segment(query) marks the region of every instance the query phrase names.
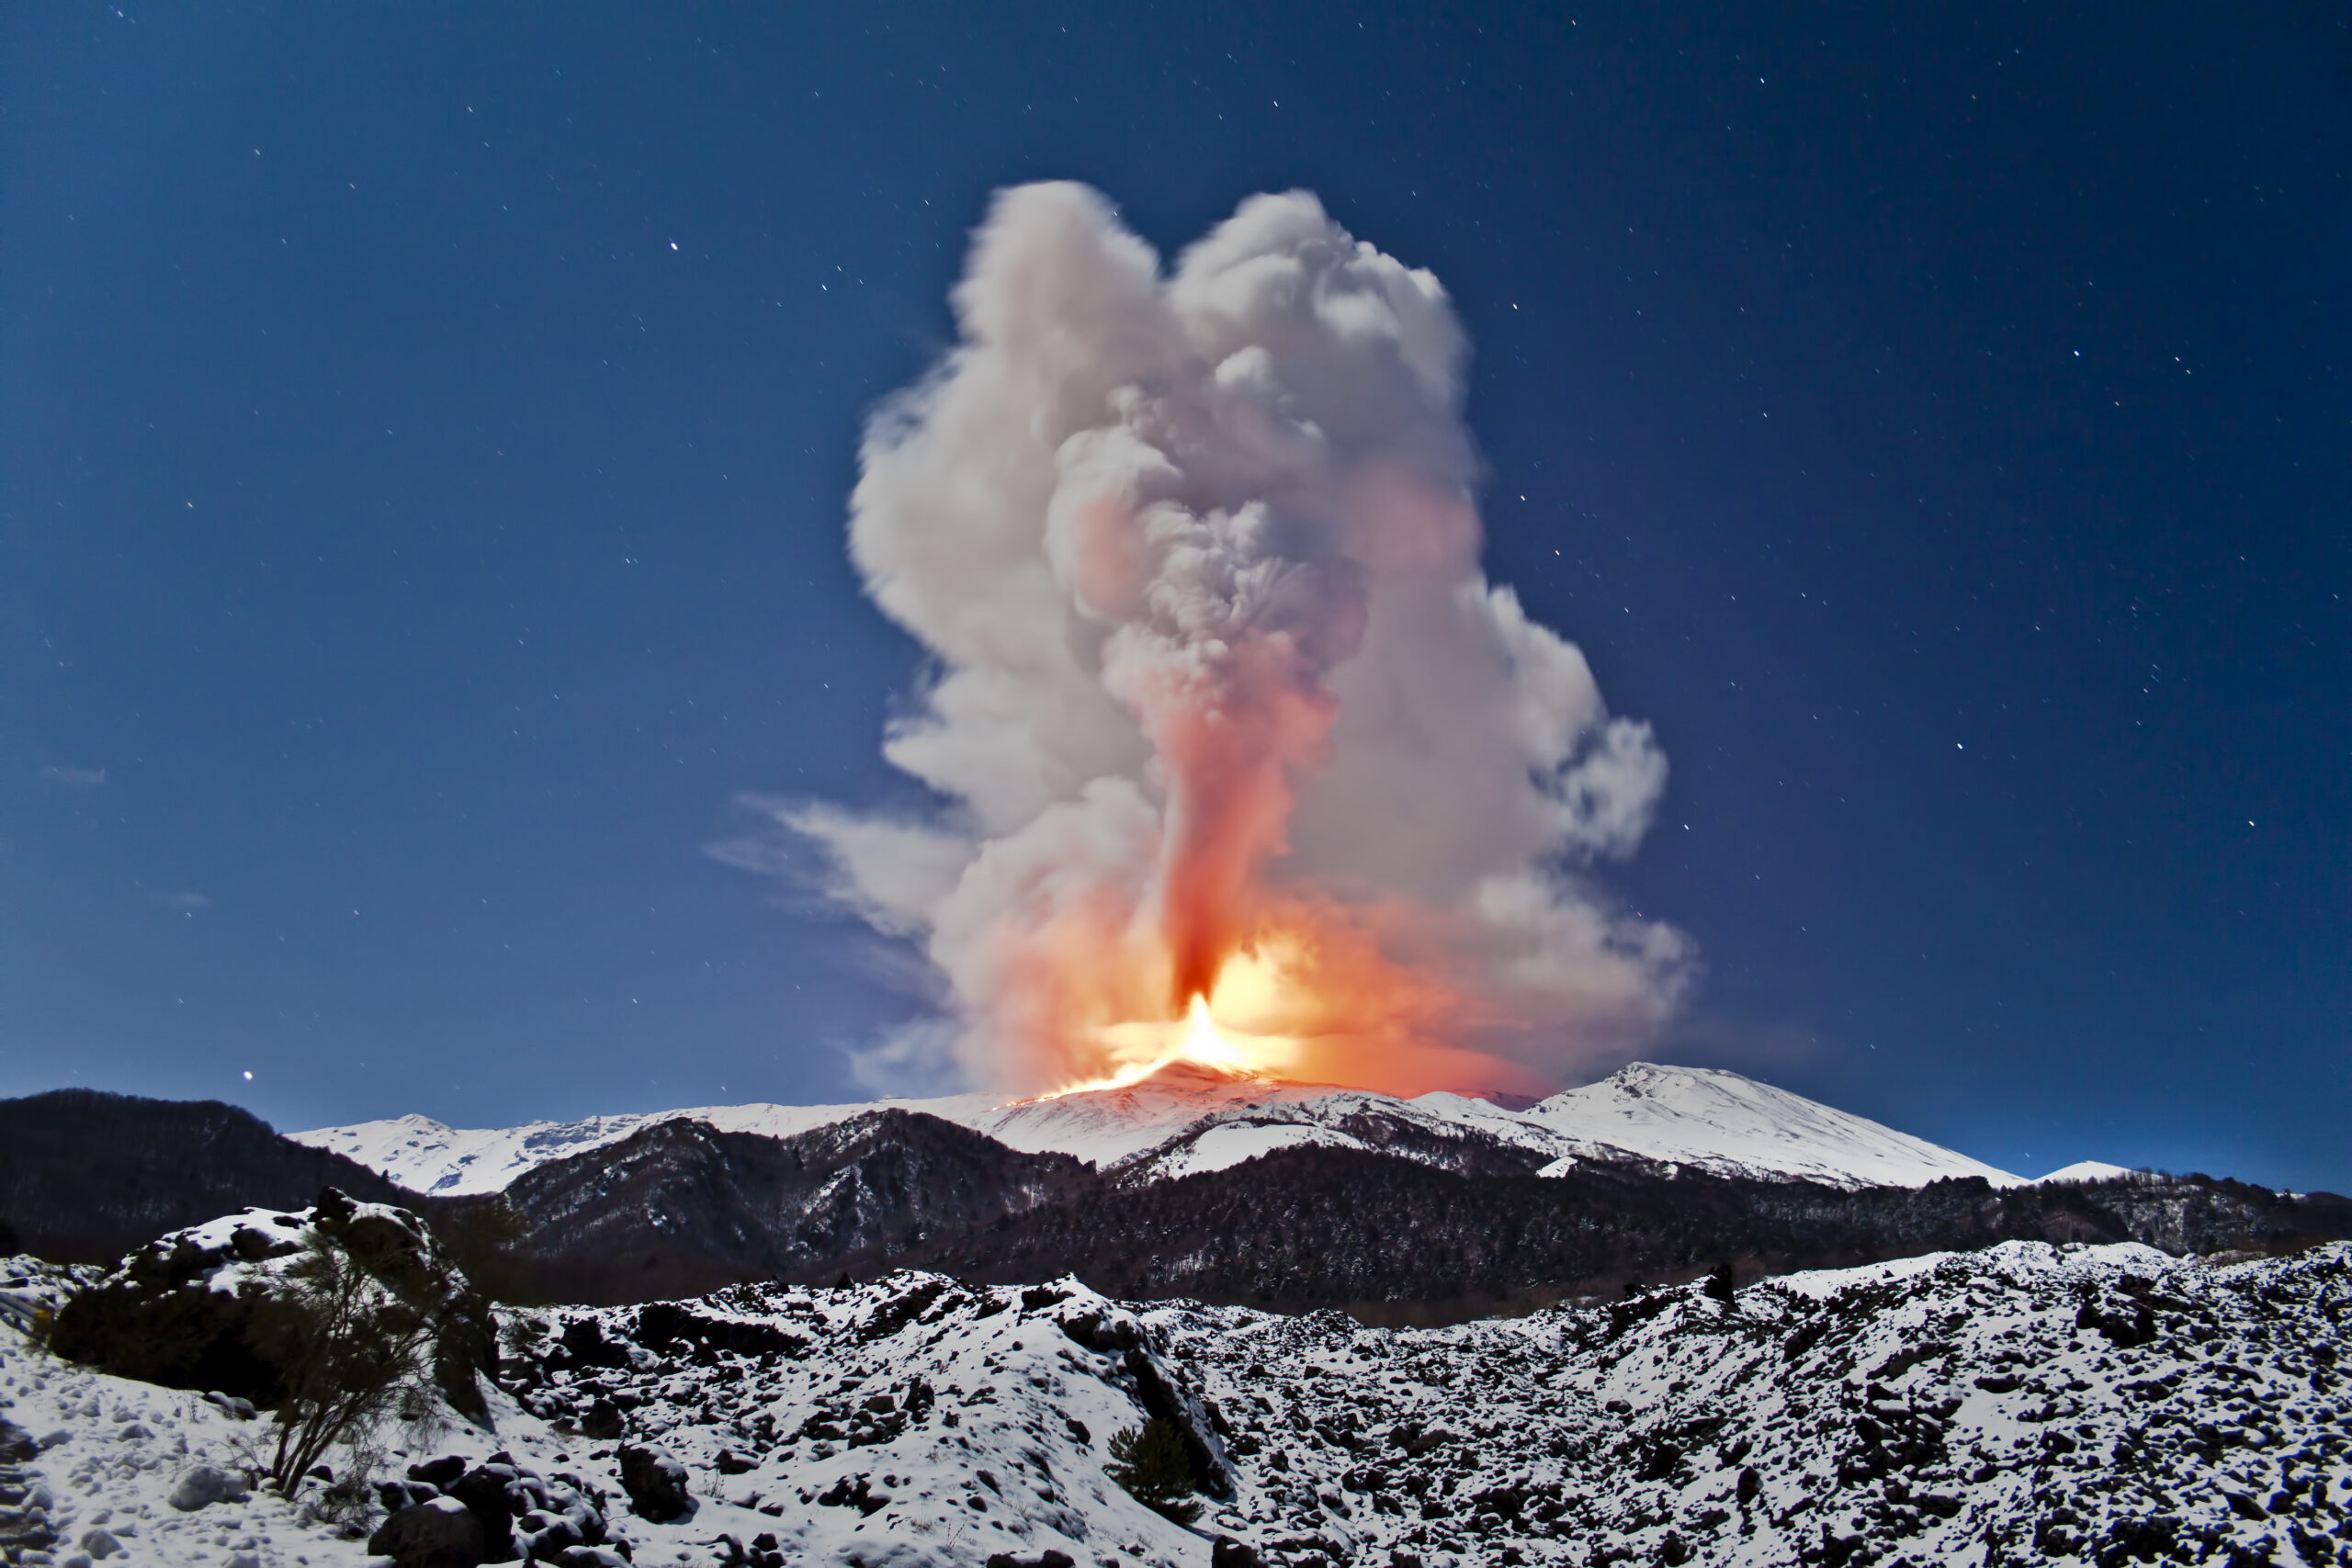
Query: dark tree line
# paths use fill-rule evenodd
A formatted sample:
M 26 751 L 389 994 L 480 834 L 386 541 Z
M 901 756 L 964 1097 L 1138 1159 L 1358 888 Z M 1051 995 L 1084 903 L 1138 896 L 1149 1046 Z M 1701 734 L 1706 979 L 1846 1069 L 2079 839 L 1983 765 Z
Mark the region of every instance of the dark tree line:
M 1861 1191 L 1607 1166 L 1539 1179 L 1512 1153 L 1476 1143 L 1424 1149 L 1413 1131 L 1367 1123 L 1358 1131 L 1416 1156 L 1296 1146 L 1234 1168 L 1138 1186 L 1059 1154 L 1024 1154 L 942 1119 L 890 1109 L 781 1140 L 675 1120 L 526 1173 L 496 1199 L 421 1200 L 336 1156 L 294 1145 L 234 1108 L 68 1092 L 0 1103 L 0 1225 L 14 1224 L 26 1247 L 63 1260 L 107 1259 L 154 1235 L 250 1204 L 295 1206 L 328 1183 L 422 1213 L 467 1274 L 502 1300 L 615 1303 L 681 1298 L 748 1279 L 829 1284 L 844 1273 L 921 1266 L 989 1281 L 1037 1281 L 1073 1272 L 1105 1292 L 1133 1297 L 1186 1296 L 1291 1311 L 1339 1305 L 1381 1322 L 1458 1317 L 1702 1275 L 1732 1259 L 1739 1278 L 2024 1239 L 2146 1242 L 2173 1253 L 2282 1249 L 2352 1233 L 2352 1202 L 2324 1194 L 2292 1198 L 2205 1177 L 1997 1190 L 1976 1179 Z

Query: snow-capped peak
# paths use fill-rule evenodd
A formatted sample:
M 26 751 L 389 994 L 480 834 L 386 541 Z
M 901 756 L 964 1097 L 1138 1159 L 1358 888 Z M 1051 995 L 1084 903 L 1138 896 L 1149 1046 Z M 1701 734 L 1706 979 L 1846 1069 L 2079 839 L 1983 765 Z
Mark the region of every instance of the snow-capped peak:
M 1119 1089 L 1019 1099 L 984 1092 L 850 1105 L 787 1106 L 760 1103 L 535 1122 L 505 1129 L 454 1129 L 419 1114 L 293 1134 L 297 1141 L 342 1154 L 417 1191 L 447 1195 L 499 1191 L 533 1167 L 618 1142 L 654 1122 L 694 1118 L 722 1131 L 786 1137 L 838 1123 L 866 1111 L 892 1108 L 929 1114 L 972 1129 L 1019 1151 L 1067 1153 L 1143 1181 L 1224 1168 L 1278 1148 L 1305 1144 L 1359 1148 L 1375 1146 L 1358 1136 L 1369 1119 L 1417 1136 L 1427 1147 L 1476 1145 L 1512 1152 L 1548 1173 L 1632 1159 L 1736 1177 L 1807 1179 L 1838 1186 L 1919 1185 L 1947 1177 L 1981 1177 L 1999 1186 L 2020 1185 L 2022 1179 L 1942 1147 L 1728 1071 L 1635 1063 L 1600 1082 L 1555 1096 L 1522 1111 L 1446 1092 L 1406 1100 L 1369 1091 L 1174 1069 Z M 1378 1146 L 1403 1153 L 1396 1137 L 1381 1137 Z
M 1722 1175 L 1798 1178 L 1839 1186 L 1917 1186 L 1949 1177 L 1980 1177 L 1997 1186 L 2022 1185 L 2023 1179 L 1920 1139 L 1729 1071 L 1634 1063 L 1600 1082 L 1557 1094 L 1525 1111 L 1524 1117 L 1568 1137 L 1582 1157 L 1609 1157 L 1612 1150 Z
M 2158 1179 L 2152 1172 L 2095 1160 L 2083 1160 L 2054 1170 L 2038 1179 L 2036 1185 L 2086 1184 L 2122 1179 L 2151 1181 Z

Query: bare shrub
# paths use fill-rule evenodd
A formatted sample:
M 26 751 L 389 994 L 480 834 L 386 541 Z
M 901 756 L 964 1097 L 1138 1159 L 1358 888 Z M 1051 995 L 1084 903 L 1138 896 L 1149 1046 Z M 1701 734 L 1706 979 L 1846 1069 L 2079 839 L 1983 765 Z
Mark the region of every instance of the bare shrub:
M 289 1497 L 303 1477 L 337 1445 L 363 1449 L 384 1419 L 401 1409 L 405 1395 L 429 1389 L 438 1324 L 431 1303 L 408 1301 L 372 1277 L 346 1249 L 323 1235 L 312 1235 L 303 1254 L 280 1271 L 278 1287 L 256 1306 L 247 1335 L 255 1350 L 277 1369 L 283 1382 L 266 1472 Z

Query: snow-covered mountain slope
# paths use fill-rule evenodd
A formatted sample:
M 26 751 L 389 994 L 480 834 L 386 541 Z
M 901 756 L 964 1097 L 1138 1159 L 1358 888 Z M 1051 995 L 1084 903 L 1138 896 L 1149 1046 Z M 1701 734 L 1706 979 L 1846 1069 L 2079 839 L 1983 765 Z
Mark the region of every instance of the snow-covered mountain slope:
M 298 1143 L 340 1153 L 419 1193 L 455 1195 L 501 1191 L 518 1175 L 541 1164 L 619 1142 L 653 1122 L 699 1120 L 719 1130 L 782 1138 L 835 1124 L 869 1111 L 892 1108 L 925 1113 L 973 1129 L 1024 1153 L 1064 1152 L 1105 1167 L 1153 1149 L 1205 1118 L 1262 1107 L 1311 1101 L 1345 1091 L 1227 1076 L 1179 1065 L 1133 1087 L 1046 1099 L 1019 1099 L 986 1092 L 925 1099 L 892 1098 L 868 1103 L 804 1106 L 757 1103 L 593 1117 L 568 1122 L 544 1122 L 501 1129 L 455 1129 L 420 1114 L 288 1134 Z
M 903 1273 L 841 1291 L 744 1286 L 686 1303 L 510 1313 L 493 1427 L 390 1432 L 382 1476 L 438 1455 L 506 1455 L 516 1469 L 582 1485 L 639 1563 L 980 1564 L 990 1561 L 1210 1568 L 1213 1537 L 1228 1538 L 1271 1568 L 1315 1562 L 1842 1564 L 2340 1562 L 2352 1537 L 2352 1413 L 2338 1326 L 2352 1298 L 2352 1245 L 2228 1268 L 2177 1262 L 2143 1247 L 2071 1248 L 2016 1242 L 1980 1252 L 1780 1278 L 1719 1301 L 1694 1285 L 1618 1303 L 1431 1330 L 1372 1330 L 1334 1311 L 1295 1318 L 1177 1303 L 1145 1309 L 1102 1299 L 1075 1283 L 971 1290 L 941 1276 Z M 367 1553 L 307 1506 L 263 1493 L 182 1512 L 166 1501 L 177 1477 L 201 1462 L 230 1467 L 258 1427 L 191 1395 L 81 1371 L 0 1328 L 0 1414 L 18 1433 L 0 1481 L 0 1534 L 59 1559 L 102 1529 L 139 1564 L 217 1562 L 230 1568 L 360 1568 Z M 1159 1410 L 1190 1433 L 1204 1512 L 1191 1529 L 1142 1507 L 1107 1473 L 1108 1440 Z M 620 1443 L 652 1444 L 682 1461 L 694 1510 L 665 1524 L 632 1516 L 618 1474 Z
M 775 1136 L 837 1122 L 855 1108 L 838 1106 L 790 1107 L 754 1105 L 593 1117 L 568 1122 L 537 1122 L 508 1128 L 461 1130 L 417 1114 L 288 1134 L 293 1141 L 341 1154 L 418 1193 L 449 1196 L 500 1192 L 517 1176 L 538 1166 L 621 1141 L 653 1122 L 681 1118 L 708 1121 L 750 1112 L 775 1112 Z M 797 1113 L 806 1119 L 789 1126 L 786 1120 Z
M 1024 1100 L 981 1093 L 861 1105 L 712 1107 L 485 1130 L 458 1130 L 418 1115 L 292 1134 L 297 1141 L 341 1154 L 422 1193 L 496 1192 L 533 1166 L 617 1142 L 653 1122 L 691 1117 L 722 1130 L 784 1137 L 837 1123 L 865 1110 L 892 1107 L 940 1116 L 1027 1153 L 1062 1152 L 1149 1180 L 1225 1168 L 1274 1149 L 1302 1144 L 1382 1149 L 1454 1167 L 1486 1155 L 1529 1170 L 1632 1160 L 1737 1176 L 1810 1179 L 1838 1186 L 1919 1186 L 1946 1177 L 1976 1176 L 2007 1186 L 2021 1179 L 1934 1145 L 1729 1072 L 1633 1064 L 1608 1079 L 1516 1112 L 1475 1098 L 1436 1092 L 1407 1100 L 1369 1091 L 1237 1077 L 1180 1066 L 1129 1088 Z
M 1726 1071 L 1633 1064 L 1601 1082 L 1557 1094 L 1528 1110 L 1526 1117 L 1569 1138 L 1577 1158 L 1608 1158 L 1617 1150 L 1665 1164 L 1688 1165 L 1727 1177 L 1794 1177 L 1838 1186 L 1918 1186 L 1947 1177 L 1979 1177 L 1999 1186 L 2020 1184 L 2018 1177 L 1877 1123 Z

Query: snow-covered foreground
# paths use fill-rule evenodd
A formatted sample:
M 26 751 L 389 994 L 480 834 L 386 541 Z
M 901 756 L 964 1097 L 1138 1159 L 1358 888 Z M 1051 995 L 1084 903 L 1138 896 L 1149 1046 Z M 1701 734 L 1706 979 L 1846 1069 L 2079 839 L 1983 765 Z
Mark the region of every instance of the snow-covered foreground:
M 1930 1143 L 1727 1071 L 1638 1064 L 1516 1112 L 1483 1100 L 1438 1092 L 1406 1100 L 1369 1091 L 1265 1081 L 1178 1067 L 1130 1087 L 1032 1100 L 983 1093 L 836 1106 L 741 1105 L 531 1123 L 506 1129 L 454 1129 L 418 1114 L 289 1134 L 298 1141 L 343 1155 L 418 1192 L 448 1195 L 499 1191 L 534 1167 L 616 1143 L 656 1122 L 691 1118 L 725 1131 L 788 1138 L 882 1107 L 928 1113 L 972 1129 L 1022 1152 L 1062 1152 L 1149 1180 L 1226 1168 L 1277 1148 L 1304 1144 L 1399 1151 L 1395 1141 L 1359 1136 L 1367 1120 L 1419 1131 L 1440 1144 L 1469 1137 L 1523 1151 L 1555 1173 L 1581 1163 L 1645 1162 L 1736 1177 L 1809 1179 L 1838 1187 L 1915 1186 L 1951 1177 L 1982 1177 L 1996 1186 L 2018 1186 L 2022 1179 Z
M 731 1559 L 851 1564 L 980 1564 L 996 1553 L 1066 1552 L 1076 1564 L 1208 1564 L 1214 1534 L 1248 1543 L 1270 1563 L 1741 1563 L 2352 1562 L 2352 1408 L 2343 1360 L 2352 1245 L 2334 1244 L 2292 1259 L 2208 1268 L 2135 1247 L 2067 1249 L 2013 1243 L 1989 1250 L 1765 1281 L 1724 1303 L 1689 1286 L 1619 1303 L 1432 1330 L 1367 1330 L 1336 1312 L 1287 1319 L 1231 1308 L 1111 1303 L 1076 1284 L 971 1290 L 937 1276 L 901 1274 L 843 1291 L 744 1287 L 689 1303 L 513 1313 L 495 1431 L 445 1429 L 393 1461 L 507 1450 L 527 1470 L 572 1473 L 608 1495 L 607 1515 L 639 1564 Z M 84 1373 L 0 1331 L 0 1415 L 40 1440 L 16 1485 L 42 1505 L 62 1562 L 89 1530 L 107 1529 L 129 1563 L 356 1564 L 366 1551 L 266 1495 L 182 1514 L 164 1500 L 187 1465 L 232 1461 L 241 1424 L 194 1396 Z M 1224 1489 L 1190 1530 L 1129 1499 L 1104 1474 L 1108 1438 L 1143 1420 L 1152 1404 L 1190 1424 Z M 616 1427 L 684 1461 L 698 1510 L 672 1525 L 629 1517 L 616 1475 Z M 23 1527 L 25 1500 L 8 1501 L 0 1539 Z

